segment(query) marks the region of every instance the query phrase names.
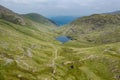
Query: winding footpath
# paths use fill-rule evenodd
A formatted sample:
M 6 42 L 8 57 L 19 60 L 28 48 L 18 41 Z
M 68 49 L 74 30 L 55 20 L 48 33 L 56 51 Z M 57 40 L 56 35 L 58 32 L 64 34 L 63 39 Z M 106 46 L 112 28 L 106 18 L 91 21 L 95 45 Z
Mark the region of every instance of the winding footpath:
M 54 50 L 53 55 L 52 64 L 53 70 L 53 74 L 57 73 L 56 72 L 56 60 L 58 56 L 58 51 L 56 47 L 52 44 L 50 45 L 52 46 Z

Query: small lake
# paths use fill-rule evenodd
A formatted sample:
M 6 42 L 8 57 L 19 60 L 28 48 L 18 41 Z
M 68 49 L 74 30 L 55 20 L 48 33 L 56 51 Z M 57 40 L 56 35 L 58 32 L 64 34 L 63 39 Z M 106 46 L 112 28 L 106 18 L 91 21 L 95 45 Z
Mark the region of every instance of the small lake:
M 57 39 L 55 40 L 61 41 L 59 42 L 65 43 L 71 40 L 72 39 L 66 36 L 59 36 L 55 38 Z

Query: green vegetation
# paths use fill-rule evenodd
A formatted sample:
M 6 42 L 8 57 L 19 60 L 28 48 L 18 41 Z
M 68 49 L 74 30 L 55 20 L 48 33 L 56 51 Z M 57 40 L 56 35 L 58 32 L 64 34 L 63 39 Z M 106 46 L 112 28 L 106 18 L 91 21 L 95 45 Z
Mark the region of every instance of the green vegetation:
M 67 25 L 64 26 L 66 27 L 63 27 L 59 30 L 58 31 L 59 34 L 61 34 L 69 36 L 76 40 L 76 41 L 85 43 L 102 44 L 106 44 L 110 43 L 119 42 L 120 40 L 120 14 L 113 15 L 109 14 L 96 14 L 94 15 L 88 16 L 81 18 L 79 18 L 71 23 Z
M 51 26 L 56 26 L 56 24 L 52 21 L 46 18 L 39 14 L 34 13 L 31 13 L 27 14 L 21 15 L 33 21 L 43 24 L 48 26 L 53 25 Z
M 42 23 L 41 19 L 37 19 L 33 17 L 28 18 L 24 17 L 24 19 L 26 23 L 26 25 L 21 25 L 2 18 L 0 20 L 0 80 L 119 80 L 120 78 L 120 29 L 119 24 L 110 24 L 105 25 L 103 29 L 94 28 L 96 29 L 91 31 L 87 31 L 86 30 L 92 28 L 90 27 L 95 27 L 91 21 L 91 25 L 87 25 L 86 28 L 80 28 L 81 24 L 75 25 L 75 27 L 71 26 L 73 23 L 66 25 L 68 27 L 64 27 L 58 30 L 56 30 L 56 28 L 54 24 L 49 22 L 48 19 L 44 18 L 44 22 Z M 55 40 L 55 37 L 62 34 L 67 35 L 71 34 L 71 36 L 74 40 L 71 41 L 64 44 L 62 44 Z M 70 28 L 77 31 L 75 31 L 76 35 L 72 32 L 70 32 Z M 111 40 L 108 42 L 102 42 L 106 39 Z M 85 30 L 86 31 L 84 34 L 80 34 Z M 92 42 L 90 41 L 92 38 L 93 40 Z M 65 31 L 62 33 L 63 29 Z M 95 38 L 96 41 L 94 41 Z

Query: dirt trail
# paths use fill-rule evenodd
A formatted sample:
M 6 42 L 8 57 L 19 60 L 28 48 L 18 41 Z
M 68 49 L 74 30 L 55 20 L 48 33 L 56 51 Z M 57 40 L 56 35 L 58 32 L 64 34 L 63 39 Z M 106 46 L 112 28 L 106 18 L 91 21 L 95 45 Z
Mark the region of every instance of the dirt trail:
M 58 49 L 54 46 L 56 45 L 51 44 L 51 45 L 53 48 L 54 49 L 52 62 L 53 72 L 54 75 L 56 72 L 56 62 L 55 62 L 58 56 Z

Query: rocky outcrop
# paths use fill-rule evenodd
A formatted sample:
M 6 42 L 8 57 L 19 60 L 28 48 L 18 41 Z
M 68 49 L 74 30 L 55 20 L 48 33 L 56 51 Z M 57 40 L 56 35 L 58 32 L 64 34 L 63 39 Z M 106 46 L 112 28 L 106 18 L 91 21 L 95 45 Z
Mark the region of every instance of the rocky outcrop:
M 16 24 L 21 25 L 26 25 L 26 23 L 24 19 L 23 20 L 22 16 L 19 15 L 8 9 L 0 5 L 0 19 L 3 19 Z

